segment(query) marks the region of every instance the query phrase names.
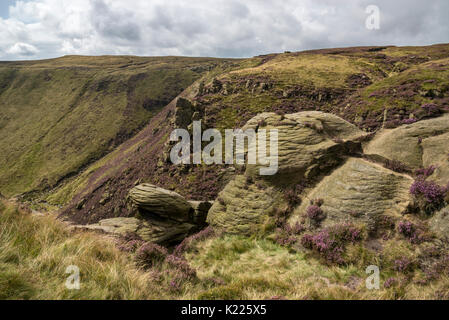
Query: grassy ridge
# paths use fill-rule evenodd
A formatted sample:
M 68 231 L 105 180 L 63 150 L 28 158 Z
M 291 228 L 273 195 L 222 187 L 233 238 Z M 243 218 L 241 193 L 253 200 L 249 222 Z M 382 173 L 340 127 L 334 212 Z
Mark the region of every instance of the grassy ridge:
M 78 173 L 80 169 L 104 155 L 129 138 L 175 97 L 204 73 L 213 68 L 221 61 L 217 59 L 164 57 L 160 58 L 117 57 L 85 57 L 70 56 L 62 58 L 32 62 L 8 62 L 0 63 L 0 142 L 0 191 L 8 196 L 29 191 L 50 189 L 63 178 Z

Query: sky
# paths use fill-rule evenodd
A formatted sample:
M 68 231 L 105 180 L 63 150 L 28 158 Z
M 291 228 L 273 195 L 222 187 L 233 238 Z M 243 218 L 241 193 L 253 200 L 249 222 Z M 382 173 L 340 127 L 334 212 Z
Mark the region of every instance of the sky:
M 287 51 L 299 51 L 311 49 L 372 45 L 426 45 L 438 43 L 449 43 L 449 1 L 445 0 L 249 0 L 242 1 L 230 0 L 33 0 L 23 1 L 0 0 L 0 60 L 17 60 L 50 58 L 73 54 L 86 55 L 99 55 L 110 54 L 152 56 L 171 55 L 227 57 L 251 57 L 256 55 Z M 379 10 L 378 20 L 373 15 L 373 11 L 367 12 L 367 7 L 375 5 Z M 378 28 L 367 28 L 367 21 L 379 21 Z

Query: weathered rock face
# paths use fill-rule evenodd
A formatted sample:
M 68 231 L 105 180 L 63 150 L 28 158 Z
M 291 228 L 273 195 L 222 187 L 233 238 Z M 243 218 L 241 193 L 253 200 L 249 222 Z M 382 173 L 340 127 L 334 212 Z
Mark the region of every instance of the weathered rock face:
M 130 200 L 139 208 L 162 217 L 165 218 L 182 222 L 186 222 L 191 220 L 193 209 L 191 205 L 184 197 L 174 192 L 160 188 L 150 184 L 141 184 L 132 189 L 129 193 Z
M 237 177 L 225 187 L 209 212 L 208 221 L 212 226 L 223 229 L 230 233 L 249 234 L 266 222 L 272 212 L 277 209 L 283 210 L 289 206 L 291 214 L 288 221 L 291 225 L 301 222 L 312 228 L 322 228 L 348 221 L 365 225 L 369 231 L 373 231 L 385 221 L 396 220 L 409 209 L 413 200 L 409 190 L 415 178 L 407 174 L 399 174 L 379 164 L 387 160 L 397 160 L 414 169 L 435 165 L 437 169 L 431 178 L 442 185 L 446 185 L 449 180 L 449 115 L 423 121 L 410 125 L 405 125 L 393 130 L 383 130 L 370 142 L 366 143 L 363 154 L 360 141 L 364 140 L 365 133 L 338 117 L 320 112 L 303 112 L 284 116 L 268 113 L 261 114 L 250 120 L 243 129 L 279 129 L 279 171 L 275 176 L 258 176 L 259 165 L 247 166 L 245 174 Z M 435 215 L 432 219 L 433 229 L 441 235 L 449 235 L 449 219 L 444 212 Z M 307 185 L 300 195 L 302 202 L 296 207 L 292 208 L 292 203 L 288 203 L 285 194 L 290 187 L 297 184 Z M 324 219 L 318 223 L 305 213 L 312 202 L 320 202 Z
M 207 222 L 214 227 L 220 229 L 232 234 L 249 234 L 253 232 L 257 226 L 262 224 L 266 216 L 278 206 L 282 205 L 283 200 L 280 192 L 276 191 L 275 187 L 271 186 L 264 190 L 259 189 L 256 185 L 247 183 L 247 177 L 243 175 L 239 175 L 225 187 L 212 207 L 207 218 Z
M 361 151 L 360 144 L 355 141 L 366 134 L 353 125 L 334 115 L 315 111 L 308 111 L 282 116 L 271 113 L 263 113 L 250 120 L 243 128 L 243 130 L 250 129 L 277 129 L 279 134 L 278 139 L 279 153 L 278 157 L 279 165 L 278 173 L 273 178 L 278 179 L 285 177 L 289 180 L 293 174 L 297 179 L 303 177 L 308 178 L 314 175 L 324 167 L 332 167 L 340 160 L 339 157 L 344 156 L 352 152 Z M 246 174 L 251 175 L 258 175 L 261 165 L 248 165 Z M 264 178 L 270 179 L 270 175 Z
M 429 221 L 430 230 L 434 232 L 438 237 L 442 239 L 449 240 L 449 206 L 445 208 L 434 214 L 434 215 Z
M 279 137 L 279 172 L 273 176 L 258 176 L 260 165 L 248 165 L 245 175 L 238 176 L 225 187 L 209 212 L 208 221 L 212 226 L 223 229 L 230 233 L 247 234 L 262 224 L 274 209 L 287 206 L 282 193 L 282 187 L 298 184 L 307 179 L 312 179 L 321 174 L 325 171 L 340 164 L 350 155 L 361 151 L 361 145 L 357 140 L 366 134 L 341 118 L 320 112 L 302 112 L 295 114 L 285 115 L 285 117 L 272 113 L 261 114 L 250 120 L 243 129 L 278 129 Z
M 97 224 L 80 226 L 75 226 L 74 228 L 79 229 L 99 231 L 115 235 L 125 235 L 128 233 L 134 233 L 140 236 L 145 241 L 151 242 L 164 245 L 180 241 L 185 238 L 190 231 L 195 228 L 195 225 L 187 223 L 174 223 L 166 220 L 162 220 L 147 218 L 114 218 L 102 220 Z
M 405 211 L 411 200 L 408 190 L 414 181 L 408 176 L 395 173 L 376 164 L 371 163 L 361 159 L 351 158 L 342 166 L 326 177 L 309 193 L 300 206 L 296 208 L 289 222 L 293 224 L 299 221 L 305 214 L 311 200 L 322 199 L 322 209 L 326 215 L 326 219 L 320 225 L 326 227 L 340 222 L 349 221 L 365 224 L 371 232 L 375 229 L 376 223 L 382 215 L 398 216 Z
M 364 152 L 368 155 L 378 155 L 387 159 L 399 161 L 414 169 L 436 165 L 437 169 L 431 179 L 436 181 L 441 184 L 446 184 L 449 180 L 449 114 L 441 117 L 422 121 L 409 125 L 405 125 L 395 129 L 382 131 L 366 146 Z
M 447 133 L 427 138 L 422 141 L 423 157 L 423 167 L 428 167 L 434 165 L 437 167 L 434 173 L 430 179 L 433 180 L 442 185 L 446 185 L 449 181 L 449 132 Z M 449 117 L 445 119 L 449 122 Z
M 177 193 L 149 184 L 142 184 L 133 188 L 129 193 L 129 198 L 131 202 L 137 209 L 138 213 L 135 217 L 127 218 L 122 217 L 102 220 L 97 224 L 82 226 L 74 226 L 79 229 L 95 230 L 117 235 L 124 235 L 128 233 L 134 233 L 140 236 L 143 240 L 164 245 L 178 242 L 182 240 L 193 232 L 205 226 L 206 216 L 213 202 L 195 201 L 188 201 Z

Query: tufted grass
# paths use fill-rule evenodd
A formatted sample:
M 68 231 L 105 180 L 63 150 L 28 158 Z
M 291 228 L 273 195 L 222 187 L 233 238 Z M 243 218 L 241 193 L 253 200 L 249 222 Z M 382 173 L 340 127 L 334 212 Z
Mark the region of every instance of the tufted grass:
M 330 266 L 322 264 L 318 258 L 309 252 L 294 251 L 263 238 L 223 235 L 196 242 L 184 253 L 189 265 L 196 270 L 197 277 L 190 279 L 179 278 L 179 271 L 165 262 L 160 263 L 145 271 L 137 267 L 131 254 L 122 252 L 116 248 L 114 239 L 93 233 L 71 232 L 64 223 L 49 215 L 34 215 L 21 211 L 15 204 L 0 202 L 0 299 L 182 299 L 228 299 L 232 300 L 247 299 L 317 299 L 336 300 L 347 299 L 449 299 L 449 277 L 443 275 L 440 279 L 421 285 L 417 282 L 422 276 L 418 269 L 406 275 L 393 270 L 394 259 L 405 256 L 412 260 L 417 258 L 416 249 L 408 241 L 393 238 L 384 243 L 383 255 L 378 255 L 361 245 L 352 245 L 347 248 L 346 257 L 350 264 L 343 266 Z M 77 265 L 81 270 L 81 290 L 67 290 L 64 284 L 68 276 L 65 272 L 69 265 Z M 367 290 L 365 280 L 368 276 L 365 272 L 367 265 L 380 265 L 380 290 Z M 398 284 L 388 288 L 384 288 L 384 282 L 391 277 L 398 278 Z M 173 281 L 178 281 L 178 285 L 172 286 Z
M 0 204 L 0 299 L 146 299 L 151 298 L 149 276 L 136 268 L 130 258 L 119 251 L 114 247 L 114 242 L 98 235 L 85 233 L 71 233 L 63 223 L 50 216 L 34 216 L 20 211 L 16 206 L 9 204 Z M 64 285 L 69 274 L 64 273 L 69 265 L 76 265 L 80 268 L 81 290 L 68 290 Z

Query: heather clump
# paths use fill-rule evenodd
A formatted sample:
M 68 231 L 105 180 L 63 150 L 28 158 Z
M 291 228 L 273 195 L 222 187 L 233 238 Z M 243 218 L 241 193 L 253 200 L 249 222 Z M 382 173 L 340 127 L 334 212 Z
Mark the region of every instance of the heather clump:
M 311 221 L 313 225 L 318 226 L 326 217 L 326 215 L 323 210 L 318 206 L 316 205 L 312 205 L 307 208 L 306 213 L 307 216 Z
M 276 243 L 282 246 L 287 246 L 285 247 L 291 246 L 297 243 L 298 239 L 297 237 L 285 233 L 281 233 L 281 234 L 276 235 L 275 239 L 274 239 Z
M 408 166 L 401 162 L 396 160 L 386 160 L 385 163 L 385 167 L 395 172 L 402 173 L 406 173 L 410 172 L 410 168 Z
M 395 260 L 394 263 L 394 270 L 398 272 L 404 273 L 408 272 L 412 270 L 412 261 L 407 257 L 402 257 L 400 258 Z
M 134 253 L 146 242 L 142 240 L 140 236 L 135 233 L 131 233 L 129 232 L 125 234 L 125 235 L 118 239 L 118 243 L 117 245 L 118 249 L 124 252 L 133 253 Z
M 414 199 L 414 206 L 418 209 L 429 215 L 443 207 L 445 202 L 445 197 L 448 191 L 448 188 L 439 185 L 432 181 L 428 181 L 425 176 L 419 176 L 412 185 L 410 189 L 410 192 Z
M 288 205 L 289 211 L 293 210 L 296 206 L 300 205 L 302 200 L 301 199 L 300 195 L 304 190 L 304 185 L 300 184 L 298 184 L 289 189 L 285 191 L 284 196 L 285 199 Z
M 306 209 L 306 215 L 307 217 L 311 222 L 314 227 L 318 227 L 322 221 L 326 219 L 327 216 L 321 207 L 323 205 L 324 201 L 321 199 L 315 199 L 310 202 L 310 206 Z
M 409 221 L 403 221 L 398 224 L 398 232 L 410 241 L 410 243 L 415 244 L 419 244 L 428 240 L 426 235 L 425 232 L 422 227 L 416 225 Z
M 149 269 L 159 263 L 163 262 L 168 254 L 167 249 L 163 247 L 153 243 L 146 243 L 140 247 L 137 251 L 135 257 L 137 264 L 145 269 Z
M 297 221 L 294 225 L 286 224 L 283 229 L 284 231 L 285 232 L 291 235 L 298 235 L 305 231 L 305 226 L 298 222 Z
M 446 254 L 436 258 L 432 263 L 426 266 L 426 265 L 422 267 L 423 270 L 425 275 L 425 279 L 423 282 L 424 284 L 431 281 L 435 280 L 448 273 L 449 271 L 449 255 Z
M 349 223 L 345 223 L 337 225 L 322 230 L 315 234 L 308 234 L 303 236 L 301 243 L 305 248 L 316 252 L 321 256 L 322 256 L 327 263 L 343 264 L 345 263 L 344 256 L 346 245 L 351 243 L 355 243 L 363 239 L 363 230 Z
M 123 242 L 121 243 L 117 246 L 119 250 L 124 252 L 135 253 L 145 242 L 142 240 L 130 240 L 132 241 Z
M 276 230 L 277 232 L 275 239 L 275 242 L 282 246 L 290 246 L 298 242 L 298 235 L 299 235 L 305 231 L 305 227 L 302 223 L 297 222 L 293 225 L 291 225 L 287 223 L 284 223 L 284 225 Z
M 168 283 L 168 287 L 169 291 L 177 293 L 181 292 L 183 287 L 187 283 L 191 283 L 197 280 L 197 274 L 196 270 L 189 265 L 188 261 L 181 257 L 172 254 L 167 256 L 164 262 L 164 266 L 167 277 Z
M 168 255 L 165 260 L 165 261 L 172 271 L 175 272 L 178 279 L 189 280 L 195 279 L 197 276 L 196 271 L 192 268 L 191 268 L 189 264 L 185 259 L 180 257 L 173 254 L 172 255 Z
M 205 240 L 210 237 L 214 236 L 215 232 L 213 228 L 209 225 L 208 227 L 197 233 L 189 237 L 184 239 L 175 249 L 173 253 L 176 256 L 180 256 L 190 248 L 196 243 Z
M 312 220 L 317 221 L 321 221 L 324 214 L 323 210 L 318 206 L 314 205 L 307 207 L 307 217 Z
M 438 115 L 442 112 L 441 111 L 438 105 L 431 103 L 429 104 L 425 104 L 421 106 L 422 110 L 426 113 L 426 116 L 430 117 Z
M 161 286 L 164 282 L 169 292 L 176 293 L 180 293 L 186 283 L 191 283 L 197 279 L 197 271 L 191 267 L 186 259 L 173 253 L 174 254 L 169 254 L 168 250 L 165 248 L 153 243 L 146 243 L 138 249 L 135 255 L 135 260 L 138 266 L 144 269 L 148 272 L 152 274 L 153 281 L 159 283 Z
M 432 175 L 434 175 L 433 174 L 437 168 L 436 166 L 431 165 L 430 167 L 426 168 L 417 169 L 415 172 L 415 175 L 420 178 L 422 179 L 426 179 Z
M 398 284 L 398 280 L 396 278 L 392 277 L 388 278 L 384 283 L 384 288 L 388 289 L 393 287 L 397 285 Z

